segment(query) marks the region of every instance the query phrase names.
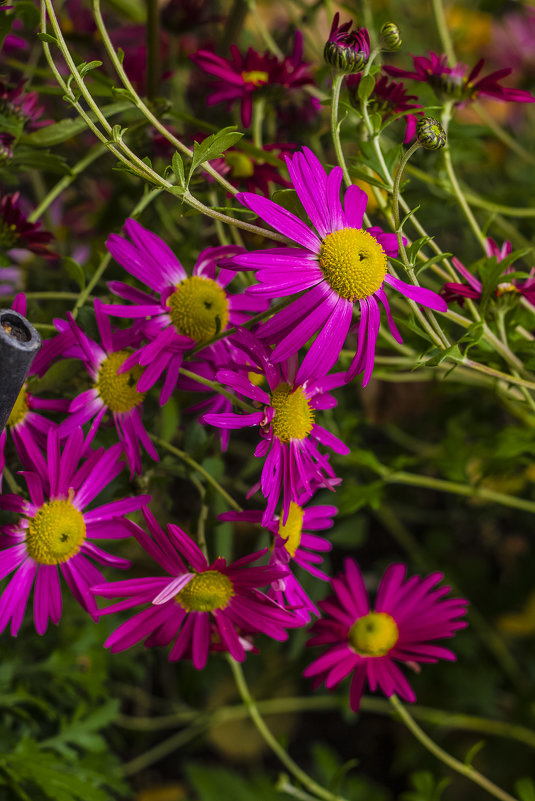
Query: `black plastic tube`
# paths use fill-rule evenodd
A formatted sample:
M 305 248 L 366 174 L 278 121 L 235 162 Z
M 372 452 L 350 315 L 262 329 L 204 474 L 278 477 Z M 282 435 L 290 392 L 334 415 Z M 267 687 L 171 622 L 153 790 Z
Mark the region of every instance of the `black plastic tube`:
M 0 309 L 0 434 L 3 430 L 30 369 L 33 360 L 41 345 L 40 335 L 27 319 L 17 312 L 11 309 Z

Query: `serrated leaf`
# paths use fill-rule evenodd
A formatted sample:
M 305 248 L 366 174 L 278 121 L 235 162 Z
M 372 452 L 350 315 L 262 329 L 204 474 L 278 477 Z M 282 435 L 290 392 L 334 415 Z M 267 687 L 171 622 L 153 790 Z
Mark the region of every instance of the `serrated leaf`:
M 375 79 L 372 75 L 368 75 L 362 76 L 358 86 L 358 96 L 360 100 L 365 101 L 369 98 L 375 87 Z
M 71 278 L 75 281 L 81 290 L 83 290 L 85 286 L 86 281 L 84 272 L 82 267 L 74 259 L 70 257 L 66 257 L 63 261 L 66 271 Z
M 463 356 L 457 344 L 455 344 L 443 350 L 439 350 L 438 348 L 432 349 L 436 352 L 434 356 L 418 364 L 417 366 L 423 366 L 428 367 L 440 365 L 444 360 L 449 359 L 456 361 L 462 361 Z
M 228 126 L 217 133 L 209 136 L 200 143 L 194 141 L 193 150 L 193 156 L 188 176 L 188 184 L 195 169 L 202 163 L 219 157 L 224 152 L 235 144 L 243 137 L 243 133 L 236 131 L 234 126 Z

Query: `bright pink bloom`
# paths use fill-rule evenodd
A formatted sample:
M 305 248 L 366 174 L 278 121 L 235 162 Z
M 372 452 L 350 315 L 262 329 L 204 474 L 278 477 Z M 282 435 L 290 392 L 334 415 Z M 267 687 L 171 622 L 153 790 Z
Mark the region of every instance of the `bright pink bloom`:
M 0 495 L 0 508 L 21 514 L 17 524 L 3 526 L 0 530 L 0 580 L 14 572 L 0 599 L 0 633 L 11 622 L 11 632 L 15 637 L 20 627 L 34 581 L 34 616 L 37 633 L 44 634 L 50 618 L 57 625 L 61 615 L 61 594 L 58 567 L 77 601 L 96 621 L 97 608 L 89 587 L 106 579 L 90 560 L 120 568 L 127 568 L 130 564 L 127 560 L 108 554 L 89 539 L 114 539 L 131 536 L 124 516 L 145 506 L 151 498 L 147 495 L 117 500 L 84 512 L 85 507 L 121 472 L 124 465 L 119 460 L 123 448 L 118 444 L 109 449 L 99 448 L 80 464 L 80 456 L 85 450 L 81 428 L 76 430 L 68 437 L 61 451 L 57 430 L 48 431 L 46 458 L 35 464 L 35 470 L 22 472 L 27 484 L 30 497 L 29 501 L 13 494 Z
M 397 236 L 376 226 L 363 230 L 363 217 L 367 202 L 367 194 L 355 184 L 346 189 L 343 208 L 340 199 L 340 189 L 343 175 L 340 167 L 334 167 L 328 175 L 316 157 L 307 147 L 286 160 L 293 185 L 315 230 L 293 214 L 269 199 L 250 193 L 239 193 L 236 198 L 282 234 L 297 243 L 300 247 L 281 247 L 241 254 L 224 261 L 222 265 L 255 271 L 259 284 L 248 289 L 246 293 L 256 297 L 277 298 L 296 294 L 300 297 L 258 328 L 257 337 L 277 344 L 271 358 L 277 362 L 292 356 L 318 331 L 317 336 L 304 359 L 301 369 L 308 377 L 325 375 L 337 360 L 351 325 L 355 303 L 359 303 L 361 313 L 356 354 L 347 374 L 347 380 L 364 371 L 364 386 L 368 383 L 373 369 L 376 343 L 380 322 L 378 300 L 384 305 L 391 334 L 401 343 L 402 339 L 393 321 L 383 284 L 387 284 L 411 299 L 438 311 L 447 311 L 447 304 L 431 290 L 405 283 L 387 272 L 387 258 L 398 254 Z
M 404 141 L 405 145 L 414 138 L 416 130 L 417 114 L 423 114 L 417 110 L 422 108 L 422 104 L 411 102 L 419 100 L 417 96 L 409 95 L 403 83 L 388 79 L 387 75 L 381 75 L 380 77 L 376 76 L 376 83 L 368 101 L 369 106 L 372 111 L 377 111 L 382 117 L 384 121 L 400 113 L 415 110 L 416 113 L 405 114 L 406 128 Z M 346 82 L 353 103 L 358 108 L 360 104 L 358 96 L 358 88 L 361 78 L 361 73 L 346 76 Z
M 440 294 L 448 302 L 457 301 L 461 306 L 466 298 L 481 300 L 483 290 L 482 283 L 454 256 L 451 261 L 456 270 L 466 279 L 467 283 L 446 282 L 441 290 Z M 535 306 L 535 277 L 531 277 L 522 282 L 516 278 L 499 283 L 495 291 L 496 296 L 500 296 L 506 293 L 516 293 L 524 296 L 531 304 Z M 485 250 L 488 258 L 496 257 L 499 264 L 512 253 L 512 247 L 510 241 L 505 241 L 500 249 L 491 237 L 485 239 Z M 504 270 L 503 277 L 507 278 L 508 273 L 514 272 L 514 268 L 510 265 Z
M 401 564 L 393 564 L 386 570 L 379 587 L 374 609 L 370 611 L 368 596 L 360 570 L 355 561 L 348 558 L 345 562 L 345 571 L 331 581 L 335 594 L 319 604 L 326 617 L 314 623 L 312 627 L 314 635 L 307 645 L 314 646 L 328 646 L 326 651 L 303 671 L 306 677 L 314 677 L 316 687 L 324 680 L 326 688 L 331 689 L 351 673 L 350 705 L 357 712 L 366 681 L 373 693 L 378 685 L 388 698 L 395 693 L 411 703 L 415 701 L 414 692 L 396 663 L 403 662 L 414 668 L 418 663 L 436 662 L 440 659 L 455 660 L 455 656 L 449 649 L 436 645 L 432 641 L 451 637 L 468 624 L 462 619 L 466 612 L 467 601 L 460 599 L 445 599 L 450 587 L 435 587 L 443 578 L 443 574 L 435 573 L 423 579 L 416 575 L 406 581 L 406 567 Z
M 285 525 L 279 516 L 275 515 L 264 525 L 274 536 L 270 560 L 270 564 L 288 567 L 293 562 L 317 578 L 328 582 L 329 576 L 318 567 L 323 561 L 322 554 L 328 552 L 333 548 L 329 541 L 313 532 L 331 528 L 333 524 L 332 518 L 338 511 L 335 506 L 321 505 L 304 507 L 308 497 L 302 496 L 299 504 L 291 503 L 288 518 Z M 290 609 L 305 623 L 309 622 L 311 613 L 320 617 L 319 611 L 292 571 L 287 575 L 273 582 L 269 594 L 280 604 Z M 218 520 L 256 523 L 261 525 L 263 516 L 262 511 L 250 510 L 240 512 L 230 511 L 218 516 Z
M 132 532 L 144 549 L 166 572 L 168 576 L 133 579 L 93 587 L 93 593 L 103 597 L 124 599 L 100 611 L 100 616 L 142 605 L 144 609 L 122 624 L 104 644 L 114 652 L 125 650 L 145 639 L 145 647 L 166 646 L 175 639 L 169 657 L 170 661 L 191 658 L 196 669 L 204 669 L 210 650 L 227 650 L 236 661 L 243 661 L 250 647 L 247 636 L 262 633 L 277 640 L 287 640 L 286 628 L 299 626 L 299 622 L 292 614 L 274 602 L 258 589 L 283 576 L 286 571 L 281 568 L 251 564 L 265 554 L 266 550 L 249 555 L 229 564 L 221 556 L 210 564 L 195 542 L 175 524 L 168 524 L 166 534 L 148 510 L 143 511 L 150 534 L 134 523 L 129 524 Z
M 59 426 L 58 432 L 61 439 L 77 427 L 93 420 L 87 439 L 90 443 L 108 411 L 111 415 L 131 469 L 131 475 L 142 472 L 141 445 L 154 460 L 158 462 L 158 455 L 142 423 L 144 395 L 134 387 L 143 371 L 139 367 L 126 372 L 117 373 L 119 369 L 131 353 L 131 348 L 140 343 L 141 337 L 135 329 L 112 331 L 109 318 L 102 310 L 102 304 L 97 298 L 94 304 L 96 321 L 102 344 L 93 341 L 79 328 L 69 312 L 67 323 L 56 321 L 60 331 L 59 341 L 50 340 L 50 350 L 57 355 L 63 341 L 62 357 L 82 360 L 93 382 L 93 387 L 81 393 L 71 401 L 68 410 L 70 414 Z M 37 367 L 42 367 L 43 359 L 39 359 Z
M 149 342 L 136 350 L 122 365 L 121 371 L 131 370 L 137 364 L 145 369 L 137 385 L 138 392 L 145 392 L 151 388 L 165 371 L 166 375 L 160 397 L 160 405 L 165 404 L 175 388 L 184 354 L 188 350 L 206 342 L 229 326 L 238 325 L 246 321 L 250 315 L 265 310 L 267 304 L 264 300 L 243 295 L 231 295 L 225 289 L 235 276 L 235 272 L 225 269 L 216 269 L 221 258 L 241 252 L 242 248 L 231 245 L 205 249 L 201 252 L 193 270 L 193 276 L 188 275 L 175 255 L 160 238 L 132 219 L 128 219 L 123 228 L 132 241 L 112 233 L 106 244 L 113 257 L 132 275 L 159 294 L 159 298 L 119 281 L 108 282 L 110 289 L 122 298 L 132 301 L 132 305 L 102 305 L 102 309 L 110 315 L 148 321 L 143 323 L 143 332 Z M 221 359 L 229 356 L 229 345 L 224 339 L 209 346 L 203 355 L 209 358 L 211 353 Z
M 220 79 L 220 83 L 214 85 L 214 91 L 206 99 L 209 106 L 225 101 L 229 108 L 235 100 L 241 100 L 241 117 L 244 128 L 251 125 L 253 94 L 267 90 L 271 92 L 277 87 L 285 90 L 299 88 L 313 82 L 309 72 L 309 65 L 302 60 L 302 34 L 296 31 L 292 55 L 280 59 L 266 51 L 263 55 L 249 47 L 244 57 L 235 44 L 231 46 L 231 59 L 227 60 L 207 50 L 200 50 L 190 57 L 200 68 Z
M 461 106 L 482 96 L 488 96 L 499 100 L 516 102 L 529 103 L 535 102 L 535 97 L 526 91 L 502 86 L 500 81 L 512 73 L 512 69 L 501 69 L 477 80 L 486 60 L 480 59 L 467 76 L 468 66 L 459 63 L 452 67 L 448 66 L 448 60 L 446 54 L 439 55 L 429 50 L 428 56 L 412 56 L 414 67 L 413 71 L 403 69 L 392 66 L 383 66 L 384 71 L 391 76 L 407 78 L 421 82 L 428 83 L 439 97 L 444 96 L 454 98 L 457 105 Z
M 283 520 L 287 519 L 291 502 L 298 503 L 303 491 L 312 494 L 310 485 L 314 482 L 331 490 L 331 481 L 336 476 L 326 457 L 319 452 L 317 443 L 328 447 L 340 454 L 349 454 L 349 449 L 339 439 L 315 422 L 315 410 L 334 408 L 336 401 L 329 391 L 344 384 L 344 375 L 340 373 L 321 377 L 311 376 L 304 361 L 300 368 L 294 358 L 274 365 L 270 359 L 270 352 L 249 331 L 241 330 L 233 337 L 235 344 L 246 353 L 252 365 L 248 372 L 264 376 L 267 383 L 267 390 L 253 384 L 244 370 L 219 370 L 216 375 L 217 380 L 231 388 L 238 394 L 259 404 L 259 411 L 250 413 L 204 414 L 203 421 L 207 424 L 226 429 L 238 429 L 258 426 L 261 439 L 255 451 L 255 457 L 266 457 L 262 471 L 260 488 L 268 503 L 262 519 L 267 526 L 273 517 L 282 492 Z M 258 490 L 256 485 L 249 494 Z

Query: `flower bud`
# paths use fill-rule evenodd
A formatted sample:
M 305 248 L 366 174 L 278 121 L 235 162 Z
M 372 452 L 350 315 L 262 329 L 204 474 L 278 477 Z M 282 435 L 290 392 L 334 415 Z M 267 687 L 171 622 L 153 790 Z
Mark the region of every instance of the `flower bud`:
M 379 39 L 382 49 L 390 51 L 395 51 L 401 47 L 402 42 L 398 26 L 393 22 L 385 22 L 382 26 L 379 32 Z
M 352 20 L 339 26 L 339 13 L 337 12 L 334 17 L 329 37 L 324 49 L 324 58 L 326 62 L 340 72 L 348 74 L 360 72 L 367 64 L 370 53 L 370 43 L 367 29 L 362 27 L 351 30 Z
M 435 119 L 429 116 L 424 116 L 418 120 L 416 127 L 416 136 L 418 141 L 425 149 L 432 150 L 440 150 L 446 145 L 446 134 L 440 123 Z

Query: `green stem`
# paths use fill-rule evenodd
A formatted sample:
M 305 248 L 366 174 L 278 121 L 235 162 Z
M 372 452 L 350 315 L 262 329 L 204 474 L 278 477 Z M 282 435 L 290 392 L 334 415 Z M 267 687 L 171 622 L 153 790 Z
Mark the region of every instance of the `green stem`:
M 263 145 L 262 127 L 263 123 L 265 107 L 265 100 L 259 93 L 254 100 L 253 106 L 252 125 L 253 143 L 255 147 L 262 149 Z
M 243 511 L 240 505 L 234 500 L 211 474 L 188 454 L 163 440 L 149 433 L 149 436 L 155 444 L 167 450 L 187 464 L 193 469 L 200 473 L 214 488 L 225 500 L 231 507 L 237 511 Z
M 303 786 L 315 796 L 326 801 L 346 801 L 342 797 L 328 791 L 316 782 L 298 766 L 279 743 L 265 723 L 247 685 L 241 665 L 229 655 L 228 660 L 239 692 L 243 702 L 249 713 L 251 719 L 264 740 L 285 767 Z
M 346 186 L 350 186 L 352 182 L 348 170 L 340 139 L 340 124 L 338 121 L 338 111 L 341 86 L 344 78 L 344 74 L 336 72 L 333 76 L 331 106 L 331 133 L 338 163 L 342 170 Z
M 392 705 L 407 727 L 420 743 L 438 759 L 453 770 L 476 784 L 501 801 L 519 801 L 515 797 L 500 788 L 470 765 L 464 764 L 449 754 L 432 740 L 421 728 L 412 717 L 406 708 L 394 694 L 390 699 Z
M 222 388 L 220 384 L 188 370 L 183 368 L 181 368 L 180 372 L 183 377 L 193 380 L 205 386 L 222 395 L 232 402 L 233 404 L 238 406 L 248 413 L 255 413 L 260 410 L 245 401 L 243 401 L 232 393 Z
M 96 24 L 106 50 L 111 60 L 115 70 L 123 85 L 129 92 L 133 102 L 146 118 L 176 149 L 191 159 L 194 152 L 186 146 L 167 129 L 150 110 L 138 95 L 133 85 L 129 79 L 119 59 L 109 36 L 102 17 L 100 6 L 100 0 L 93 0 L 93 10 Z M 207 162 L 203 162 L 200 167 L 224 187 L 227 191 L 234 195 L 239 191 L 222 176 Z
M 396 471 L 390 472 L 388 468 L 383 465 L 376 465 L 374 469 L 383 479 L 387 483 L 394 483 L 422 487 L 433 490 L 442 491 L 467 497 L 478 498 L 535 514 L 535 501 L 520 498 L 479 486 L 473 486 L 461 483 L 403 471 Z
M 28 217 L 28 221 L 32 223 L 36 222 L 52 203 L 77 177 L 81 173 L 92 163 L 103 155 L 108 152 L 108 148 L 101 144 L 92 147 L 87 156 L 82 159 L 70 168 L 70 172 L 58 181 L 54 187 L 50 190 L 40 203 Z
M 532 153 L 528 151 L 524 148 L 497 122 L 492 117 L 480 103 L 476 101 L 472 106 L 478 115 L 485 123 L 492 133 L 525 161 L 532 165 L 535 165 L 535 159 Z M 535 214 L 535 209 L 531 209 L 532 214 Z
M 443 49 L 447 56 L 451 67 L 455 66 L 456 58 L 451 37 L 450 36 L 449 30 L 444 11 L 442 0 L 432 0 L 433 10 L 437 28 Z
M 160 48 L 159 37 L 159 9 L 157 0 L 147 0 L 146 44 L 147 50 L 146 73 L 146 79 L 147 97 L 152 102 L 157 96 L 159 86 L 160 72 L 160 59 L 159 52 Z
M 467 202 L 459 185 L 452 162 L 449 142 L 443 149 L 443 161 L 455 196 L 473 232 L 486 255 L 485 245 L 486 241 L 480 227 Z M 442 117 L 442 127 L 448 136 L 449 124 L 451 118 L 452 106 L 451 102 L 444 106 Z

